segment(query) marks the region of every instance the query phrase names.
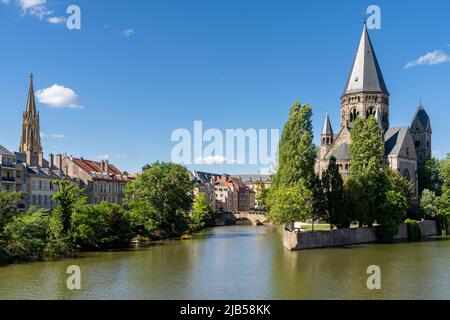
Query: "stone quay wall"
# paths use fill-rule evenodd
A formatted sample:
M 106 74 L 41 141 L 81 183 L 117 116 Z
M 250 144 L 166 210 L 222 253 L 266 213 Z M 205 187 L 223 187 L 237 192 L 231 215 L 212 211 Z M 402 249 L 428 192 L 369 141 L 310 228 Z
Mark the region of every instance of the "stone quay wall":
M 286 248 L 290 250 L 297 250 L 332 247 L 351 245 L 367 243 L 372 243 L 377 241 L 376 231 L 376 227 L 372 227 L 370 228 L 338 229 L 339 230 L 325 231 L 303 232 L 296 232 L 284 230 L 283 239 L 283 243 Z M 423 238 L 439 234 L 435 221 L 423 221 L 418 224 Z M 396 240 L 408 239 L 407 225 L 403 223 L 400 224 L 398 234 L 393 238 Z

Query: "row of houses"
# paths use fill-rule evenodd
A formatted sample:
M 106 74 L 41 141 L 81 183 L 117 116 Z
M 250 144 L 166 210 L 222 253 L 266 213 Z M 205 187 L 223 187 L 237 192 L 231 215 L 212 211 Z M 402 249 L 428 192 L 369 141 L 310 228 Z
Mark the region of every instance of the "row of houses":
M 89 160 L 82 157 L 74 157 L 66 154 L 50 155 L 45 159 L 41 143 L 40 126 L 40 116 L 36 109 L 33 84 L 33 76 L 31 75 L 26 108 L 23 114 L 22 135 L 18 152 L 13 152 L 0 145 L 0 191 L 10 191 L 23 192 L 27 195 L 26 199 L 21 205 L 21 210 L 26 210 L 31 207 L 50 210 L 57 205 L 52 196 L 58 191 L 55 181 L 65 179 L 85 190 L 89 203 L 96 204 L 107 202 L 120 204 L 124 203 L 126 184 L 136 179 L 138 175 L 121 171 L 107 160 L 97 161 Z M 257 201 L 262 181 L 266 188 L 270 187 L 271 181 L 269 175 L 254 175 L 232 176 L 225 174 L 221 175 L 196 171 L 192 171 L 191 176 L 197 183 L 195 194 L 204 193 L 215 212 L 227 212 L 250 211 L 264 208 Z
M 125 185 L 135 179 L 137 175 L 121 171 L 107 160 L 96 161 L 64 155 L 49 155 L 48 160 L 44 158 L 42 153 L 36 157 L 29 153 L 12 152 L 0 145 L 0 191 L 26 192 L 26 200 L 21 205 L 21 209 L 25 210 L 31 207 L 42 209 L 53 209 L 57 204 L 52 198 L 57 191 L 57 186 L 54 182 L 63 178 L 86 190 L 86 194 L 90 203 L 97 204 L 105 201 L 119 204 L 123 204 L 125 193 Z
M 215 213 L 222 213 L 245 212 L 257 210 L 264 210 L 262 204 L 257 202 L 260 194 L 262 185 L 266 188 L 270 188 L 272 178 L 268 175 L 247 175 L 231 176 L 227 174 L 222 175 L 198 171 L 194 171 L 190 173 L 192 177 L 197 183 L 195 193 L 197 195 L 201 193 L 205 194 L 208 202 L 212 207 Z
M 138 175 L 121 171 L 107 160 L 97 161 L 85 159 L 81 157 L 77 158 L 67 155 L 60 154 L 56 155 L 51 154 L 45 159 L 41 143 L 40 126 L 40 116 L 36 109 L 33 84 L 33 78 L 31 74 L 26 109 L 23 114 L 22 135 L 18 152 L 13 152 L 0 145 L 0 191 L 23 192 L 27 194 L 26 200 L 21 205 L 21 209 L 25 210 L 31 207 L 42 209 L 52 209 L 57 205 L 52 198 L 57 191 L 57 185 L 53 182 L 64 178 L 81 188 L 85 189 L 90 203 L 97 204 L 105 201 L 119 204 L 123 204 L 125 193 L 125 186 L 129 181 L 133 181 Z

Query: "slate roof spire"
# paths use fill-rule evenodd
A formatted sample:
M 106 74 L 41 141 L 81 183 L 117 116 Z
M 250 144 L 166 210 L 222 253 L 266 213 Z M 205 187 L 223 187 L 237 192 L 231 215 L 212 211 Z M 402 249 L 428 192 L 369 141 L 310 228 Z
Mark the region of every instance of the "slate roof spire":
M 328 135 L 333 136 L 333 132 L 331 124 L 328 113 L 327 112 L 325 119 L 325 120 L 322 131 L 322 135 Z
M 432 133 L 431 121 L 422 103 L 422 101 L 420 101 L 420 103 L 414 116 L 412 121 L 411 128 L 415 128 L 417 130 L 425 132 Z
M 367 30 L 368 29 L 365 20 L 362 34 L 354 61 L 344 91 L 343 95 L 366 92 L 377 93 L 384 93 L 389 95 L 378 61 Z

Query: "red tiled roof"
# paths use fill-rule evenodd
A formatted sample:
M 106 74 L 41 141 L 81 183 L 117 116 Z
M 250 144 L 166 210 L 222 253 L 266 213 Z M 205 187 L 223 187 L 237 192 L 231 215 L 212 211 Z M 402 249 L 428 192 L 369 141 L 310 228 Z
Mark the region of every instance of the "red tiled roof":
M 73 162 L 83 170 L 91 174 L 94 173 L 104 174 L 106 172 L 103 172 L 101 168 L 102 166 L 101 162 L 83 159 L 77 158 L 73 158 Z M 108 163 L 108 172 L 109 176 L 114 178 L 118 180 L 132 180 L 136 178 L 131 176 L 126 175 L 113 165 Z

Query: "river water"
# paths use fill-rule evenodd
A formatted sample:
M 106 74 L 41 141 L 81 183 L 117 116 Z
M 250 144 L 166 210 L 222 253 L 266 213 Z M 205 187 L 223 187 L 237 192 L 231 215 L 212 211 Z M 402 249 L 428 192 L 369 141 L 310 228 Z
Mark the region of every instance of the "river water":
M 450 239 L 432 239 L 421 242 L 383 245 L 362 245 L 347 247 L 291 252 L 283 248 L 281 232 L 275 227 L 232 226 L 214 228 L 197 235 L 190 241 L 164 241 L 155 243 L 147 247 L 118 252 L 84 254 L 78 258 L 0 267 L 0 299 L 450 299 Z M 66 288 L 66 268 L 74 264 L 81 268 L 81 290 L 71 291 Z M 367 285 L 367 268 L 371 265 L 378 265 L 381 269 L 381 290 L 368 290 Z

